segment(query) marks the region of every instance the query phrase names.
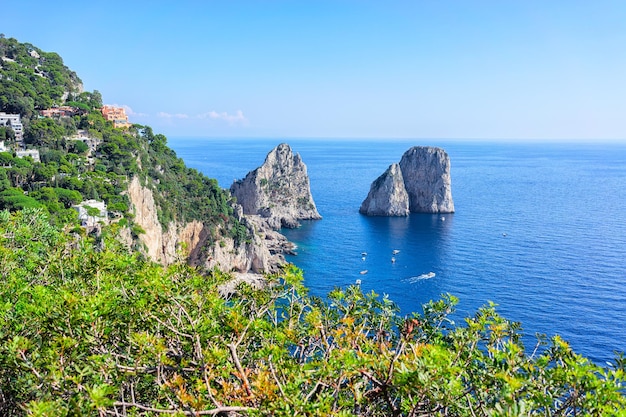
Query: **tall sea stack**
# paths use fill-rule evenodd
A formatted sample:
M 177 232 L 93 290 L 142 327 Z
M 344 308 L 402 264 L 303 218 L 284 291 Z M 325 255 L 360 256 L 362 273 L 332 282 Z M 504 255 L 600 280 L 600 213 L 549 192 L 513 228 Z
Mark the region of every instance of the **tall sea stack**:
M 282 143 L 269 152 L 262 166 L 248 173 L 244 179 L 236 181 L 232 184 L 230 189 L 231 193 L 242 207 L 244 214 L 253 215 L 259 215 L 266 219 L 269 226 L 275 229 L 286 228 L 294 228 L 299 226 L 299 220 L 321 219 L 311 194 L 307 169 L 299 154 L 294 155 L 289 145 Z
M 359 211 L 363 214 L 373 216 L 405 216 L 411 213 L 454 213 L 454 205 L 451 192 L 450 161 L 446 152 L 442 148 L 433 147 L 415 146 L 405 152 L 399 164 L 393 164 L 377 179 L 372 184 L 367 197 L 363 202 Z

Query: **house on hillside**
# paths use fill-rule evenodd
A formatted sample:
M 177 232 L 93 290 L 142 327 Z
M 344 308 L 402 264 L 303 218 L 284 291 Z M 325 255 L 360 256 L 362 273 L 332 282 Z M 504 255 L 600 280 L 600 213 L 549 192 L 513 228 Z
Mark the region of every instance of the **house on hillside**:
M 15 134 L 15 138 L 17 142 L 23 142 L 23 126 L 21 122 L 20 114 L 9 114 L 4 112 L 0 112 L 0 126 L 11 127 Z
M 30 149 L 28 150 L 20 150 L 16 151 L 16 156 L 20 158 L 28 157 L 32 158 L 34 162 L 41 162 L 39 150 L 34 149 Z
M 96 149 L 101 142 L 101 140 L 97 138 L 93 138 L 88 136 L 85 130 L 79 130 L 76 136 L 68 137 L 64 138 L 69 141 L 80 141 L 86 144 L 89 148 L 88 155 L 95 154 Z
M 0 141 L 0 152 L 7 152 L 8 150 L 5 145 L 4 141 Z
M 79 109 L 75 107 L 67 106 L 60 106 L 42 110 L 40 112 L 41 116 L 50 118 L 57 117 L 70 117 L 80 113 Z
M 113 122 L 115 128 L 127 128 L 133 125 L 129 121 L 124 108 L 108 105 L 104 105 L 101 109 L 102 114 L 106 120 Z
M 97 226 L 100 223 L 108 223 L 108 214 L 106 204 L 104 201 L 92 200 L 86 200 L 72 207 L 78 212 L 78 217 L 81 223 L 81 226 L 89 228 Z

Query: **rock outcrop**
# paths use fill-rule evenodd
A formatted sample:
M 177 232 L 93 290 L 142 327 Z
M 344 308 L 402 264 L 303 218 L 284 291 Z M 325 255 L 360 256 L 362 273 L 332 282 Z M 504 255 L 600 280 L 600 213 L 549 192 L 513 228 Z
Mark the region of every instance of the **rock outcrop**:
M 210 269 L 217 267 L 224 272 L 255 273 L 270 273 L 277 272 L 279 267 L 285 263 L 283 253 L 287 253 L 293 248 L 285 237 L 270 229 L 263 228 L 263 222 L 257 222 L 244 216 L 240 207 L 236 214 L 241 223 L 248 228 L 251 237 L 245 242 L 237 244 L 232 238 L 220 236 L 216 242 L 214 236 L 219 235 L 219 230 L 212 230 L 201 222 L 197 221 L 181 224 L 172 221 L 165 231 L 157 218 L 157 210 L 152 191 L 141 184 L 135 176 L 129 184 L 127 192 L 134 212 L 134 222 L 145 231 L 139 235 L 139 240 L 143 244 L 146 255 L 151 259 L 162 264 L 170 264 L 184 257 L 190 264 Z
M 258 215 L 263 218 L 270 227 L 277 230 L 283 227 L 288 228 L 294 228 L 300 225 L 299 220 L 310 220 L 321 219 L 311 194 L 307 169 L 299 154 L 294 155 L 288 144 L 280 144 L 268 154 L 262 166 L 248 173 L 245 178 L 234 182 L 230 188 L 231 193 L 242 207 L 245 215 Z
M 275 273 L 285 262 L 284 254 L 293 253 L 294 245 L 276 230 L 282 227 L 297 227 L 299 219 L 321 219 L 311 195 L 307 170 L 299 155 L 294 155 L 288 145 L 281 144 L 269 153 L 263 165 L 250 173 L 242 180 L 235 182 L 231 188 L 231 192 L 239 202 L 235 207 L 235 218 L 248 229 L 250 237 L 244 242 L 237 243 L 213 225 L 208 226 L 199 221 L 184 223 L 171 222 L 165 229 L 159 221 L 153 191 L 140 183 L 136 176 L 131 180 L 127 192 L 134 215 L 134 221 L 144 232 L 137 237 L 149 259 L 167 265 L 183 258 L 190 264 L 211 269 L 216 267 L 223 271 L 244 274 Z M 130 232 L 126 241 L 131 242 Z
M 392 164 L 387 171 L 372 183 L 367 197 L 363 202 L 359 211 L 363 214 L 373 216 L 405 216 L 410 213 L 454 213 L 454 206 L 451 191 L 450 162 L 449 157 L 443 149 L 435 147 L 414 146 L 405 152 L 399 164 Z
M 360 212 L 367 215 L 374 216 L 405 216 L 409 214 L 409 198 L 405 188 L 402 172 L 398 163 L 394 163 L 379 177 L 372 183 L 369 194 L 365 201 L 361 205 Z

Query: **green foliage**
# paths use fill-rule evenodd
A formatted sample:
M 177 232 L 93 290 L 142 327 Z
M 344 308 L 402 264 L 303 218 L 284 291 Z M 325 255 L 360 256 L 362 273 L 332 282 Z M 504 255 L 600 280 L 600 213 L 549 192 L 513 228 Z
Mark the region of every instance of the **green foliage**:
M 12 154 L 8 152 L 0 152 L 0 165 L 5 166 L 11 166 L 12 163 L 14 158 Z
M 61 233 L 49 224 L 43 211 L 30 209 L 12 214 L 0 211 L 0 414 L 4 416 L 39 415 L 214 415 L 231 412 L 254 416 L 332 415 L 393 416 L 472 416 L 623 415 L 625 407 L 623 361 L 610 368 L 600 368 L 574 352 L 558 336 L 529 356 L 520 341 L 519 326 L 500 317 L 492 304 L 484 307 L 462 325 L 455 325 L 447 319 L 457 300 L 449 295 L 424 306 L 422 313 L 400 318 L 394 303 L 373 293 L 363 293 L 357 285 L 332 291 L 327 301 L 308 296 L 299 270 L 291 266 L 279 275 L 268 276 L 264 290 L 254 290 L 243 283 L 227 299 L 219 293 L 219 285 L 230 278 L 216 270 L 208 278 L 182 263 L 163 268 L 119 246 L 113 229 L 105 229 L 99 239 Z
M 21 43 L 12 38 L 0 38 L 0 58 L 6 58 L 0 62 L 0 110 L 12 113 L 18 113 L 28 119 L 34 114 L 34 110 L 48 108 L 56 104 L 62 104 L 63 93 L 77 91 L 81 82 L 77 75 L 66 67 L 58 54 L 45 52 L 27 43 Z
M 2 191 L 10 187 L 11 185 L 6 172 L 6 169 L 2 168 L 0 168 L 0 191 Z
M 70 190 L 58 187 L 54 189 L 54 190 L 60 202 L 62 202 L 66 208 L 79 204 L 82 200 L 82 197 L 80 193 L 74 190 Z
M 85 154 L 89 149 L 88 145 L 83 142 L 84 141 L 74 140 L 76 141 L 72 141 L 71 150 L 76 153 L 79 154 Z
M 15 133 L 13 129 L 9 126 L 0 126 L 0 141 L 5 141 L 10 142 L 15 140 Z
M 94 92 L 83 92 L 77 95 L 71 96 L 73 98 L 66 104 L 71 106 L 76 107 L 88 112 L 101 108 L 103 104 L 101 93 L 97 90 L 92 91 Z
M 32 208 L 41 207 L 41 203 L 40 203 L 35 199 L 29 196 L 24 194 L 23 190 L 16 188 L 8 188 L 0 192 L 0 209 L 7 210 L 19 210 L 27 208 Z
M 55 120 L 48 118 L 41 118 L 43 119 L 38 119 L 32 122 L 26 130 L 24 137 L 26 143 L 38 146 L 44 146 L 59 149 L 61 148 L 61 142 L 65 133 L 63 128 Z

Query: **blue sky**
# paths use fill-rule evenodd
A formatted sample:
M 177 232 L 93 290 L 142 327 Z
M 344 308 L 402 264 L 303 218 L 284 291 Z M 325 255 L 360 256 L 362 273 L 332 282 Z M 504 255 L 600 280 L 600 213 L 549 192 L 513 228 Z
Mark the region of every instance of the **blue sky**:
M 448 0 L 408 1 L 326 0 L 304 1 L 169 1 L 47 2 L 19 0 L 3 15 L 0 32 L 48 51 L 58 52 L 83 81 L 86 90 L 100 90 L 105 103 L 127 106 L 131 121 L 152 126 L 155 131 L 170 136 L 226 137 L 437 138 L 512 139 L 626 139 L 626 1 L 529 0 L 458 1 Z

